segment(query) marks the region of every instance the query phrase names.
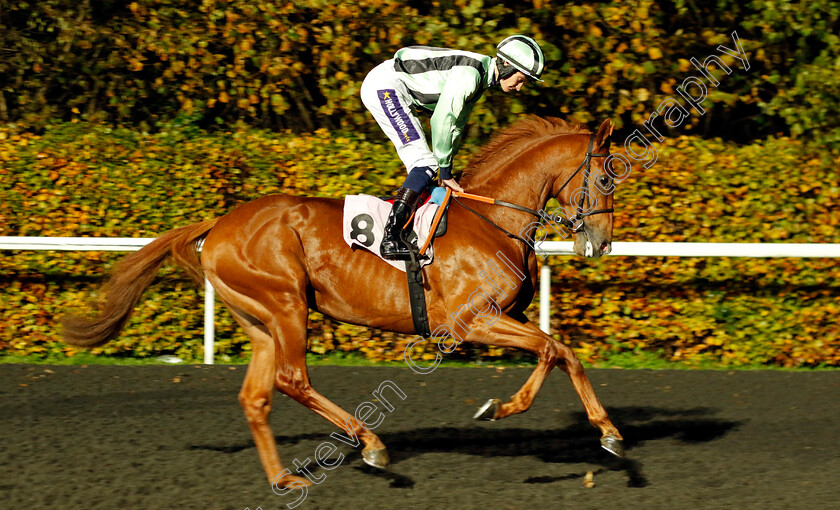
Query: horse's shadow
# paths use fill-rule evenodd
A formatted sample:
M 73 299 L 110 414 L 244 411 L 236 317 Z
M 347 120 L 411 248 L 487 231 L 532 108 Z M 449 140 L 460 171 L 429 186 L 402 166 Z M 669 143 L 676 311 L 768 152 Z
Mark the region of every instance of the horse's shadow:
M 465 427 L 427 427 L 388 433 L 383 431 L 378 435 L 388 448 L 392 468 L 383 471 L 364 465 L 355 468 L 371 475 L 388 479 L 392 487 L 411 488 L 415 482 L 408 477 L 399 473 L 399 464 L 418 455 L 432 453 L 460 454 L 487 457 L 511 457 L 532 456 L 547 463 L 590 464 L 603 466 L 594 472 L 619 471 L 626 473 L 629 487 L 643 487 L 648 484 L 640 462 L 632 459 L 633 450 L 645 442 L 669 438 L 688 443 L 701 443 L 717 440 L 739 427 L 742 423 L 713 418 L 715 411 L 707 408 L 698 408 L 679 410 L 649 407 L 610 408 L 611 417 L 621 430 L 627 455 L 624 459 L 615 458 L 600 447 L 597 430 L 590 425 L 584 413 L 574 413 L 575 424 L 563 429 L 537 429 L 504 427 L 503 422 Z M 295 436 L 276 436 L 278 445 L 293 444 L 306 440 L 324 440 L 324 434 L 303 434 Z M 191 447 L 232 453 L 255 446 L 252 441 L 247 445 L 222 447 L 209 445 Z M 549 483 L 584 475 L 580 474 L 557 477 L 532 477 L 525 479 L 523 483 Z M 359 450 L 347 455 L 348 460 L 362 457 Z

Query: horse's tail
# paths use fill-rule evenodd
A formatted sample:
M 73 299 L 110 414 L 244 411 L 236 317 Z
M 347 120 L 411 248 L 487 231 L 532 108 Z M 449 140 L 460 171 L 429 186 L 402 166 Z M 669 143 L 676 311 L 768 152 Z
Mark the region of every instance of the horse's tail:
M 154 280 L 161 265 L 171 256 L 177 264 L 185 270 L 192 279 L 200 284 L 203 280 L 203 273 L 198 253 L 198 246 L 219 219 L 213 219 L 168 231 L 138 251 L 129 255 L 120 261 L 105 286 L 106 296 L 96 317 L 67 316 L 62 320 L 64 341 L 71 345 L 83 347 L 96 347 L 106 343 L 117 336 L 129 318 L 133 309 L 143 292 Z

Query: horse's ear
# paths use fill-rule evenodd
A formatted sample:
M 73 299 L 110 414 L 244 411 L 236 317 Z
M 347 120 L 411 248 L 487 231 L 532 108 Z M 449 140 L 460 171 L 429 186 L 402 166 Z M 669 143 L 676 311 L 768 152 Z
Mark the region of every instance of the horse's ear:
M 592 147 L 596 149 L 602 147 L 609 148 L 610 142 L 610 137 L 613 131 L 613 124 L 610 119 L 606 119 L 600 126 L 596 134 L 595 139 Z

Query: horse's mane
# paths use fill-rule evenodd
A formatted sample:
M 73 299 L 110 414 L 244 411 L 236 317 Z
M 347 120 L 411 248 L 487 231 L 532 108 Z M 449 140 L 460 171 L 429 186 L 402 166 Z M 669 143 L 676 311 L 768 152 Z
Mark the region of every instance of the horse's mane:
M 555 117 L 541 117 L 530 115 L 518 121 L 495 135 L 469 162 L 460 180 L 468 179 L 479 169 L 491 161 L 497 163 L 501 159 L 506 159 L 516 152 L 516 147 L 524 143 L 531 142 L 548 137 L 572 134 L 587 134 L 591 132 L 586 125 L 566 121 Z

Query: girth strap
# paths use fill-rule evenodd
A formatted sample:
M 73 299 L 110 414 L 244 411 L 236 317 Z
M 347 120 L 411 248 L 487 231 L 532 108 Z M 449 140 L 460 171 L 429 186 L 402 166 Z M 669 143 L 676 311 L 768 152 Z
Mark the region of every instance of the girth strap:
M 408 284 L 410 307 L 415 333 L 425 338 L 431 337 L 431 333 L 429 324 L 426 304 L 425 300 L 423 278 L 421 268 L 417 259 L 417 255 L 412 245 L 409 244 L 409 248 L 412 259 L 406 262 L 406 272 Z

